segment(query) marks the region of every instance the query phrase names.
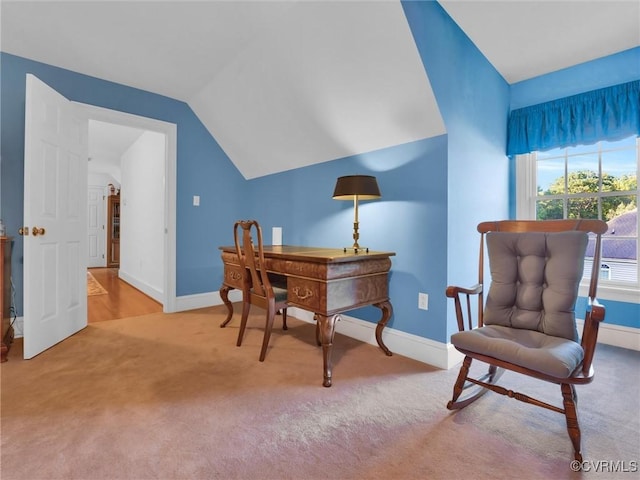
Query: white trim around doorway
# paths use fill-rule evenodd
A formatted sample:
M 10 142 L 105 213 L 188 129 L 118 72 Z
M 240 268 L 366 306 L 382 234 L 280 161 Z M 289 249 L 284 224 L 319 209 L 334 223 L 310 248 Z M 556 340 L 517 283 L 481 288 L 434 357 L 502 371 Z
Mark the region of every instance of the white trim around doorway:
M 87 120 L 96 120 L 165 134 L 166 143 L 165 148 L 166 155 L 165 162 L 165 202 L 164 209 L 165 215 L 164 270 L 165 274 L 163 298 L 161 302 L 165 313 L 171 313 L 176 311 L 176 194 L 177 160 L 177 125 L 172 123 L 78 102 L 73 102 L 86 114 Z

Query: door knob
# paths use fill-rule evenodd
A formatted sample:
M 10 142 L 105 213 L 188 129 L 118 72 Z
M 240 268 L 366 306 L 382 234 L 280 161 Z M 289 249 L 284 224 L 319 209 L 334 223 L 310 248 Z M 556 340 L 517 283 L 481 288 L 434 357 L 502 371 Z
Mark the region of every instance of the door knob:
M 28 236 L 29 234 L 29 228 L 27 227 L 20 227 L 18 231 L 19 235 L 24 236 Z
M 44 228 L 32 227 L 32 232 L 33 236 L 43 235 L 45 234 L 45 230 Z

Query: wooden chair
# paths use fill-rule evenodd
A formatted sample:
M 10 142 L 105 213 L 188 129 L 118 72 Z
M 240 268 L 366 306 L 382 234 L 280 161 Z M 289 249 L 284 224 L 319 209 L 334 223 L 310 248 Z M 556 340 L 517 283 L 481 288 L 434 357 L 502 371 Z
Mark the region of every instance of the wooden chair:
M 451 343 L 465 356 L 447 408 L 451 410 L 461 409 L 477 399 L 488 390 L 566 415 L 567 432 L 573 444 L 575 460 L 582 461 L 581 436 L 576 409 L 577 397 L 575 385 L 589 384 L 594 378 L 593 360 L 600 321 L 604 320 L 606 309 L 595 300 L 599 274 L 601 235 L 607 231 L 606 223 L 599 220 L 549 220 L 545 221 L 501 221 L 480 223 L 477 228 L 480 233 L 479 283 L 471 288 L 449 286 L 445 294 L 454 301 L 459 331 L 451 336 Z M 559 385 L 564 403 L 562 408 L 505 388 L 496 384 L 505 369 Z M 579 341 L 574 312 L 580 280 L 583 274 L 585 252 L 589 241 L 593 241 L 593 260 L 583 334 Z M 485 240 L 487 247 L 492 280 L 485 304 L 483 303 L 484 257 Z M 469 368 L 474 358 L 489 365 L 488 372 L 479 379 L 469 377 Z M 471 300 L 477 296 L 477 325 L 473 320 Z
M 266 310 L 266 321 L 262 347 L 259 360 L 264 361 L 270 338 L 276 312 L 281 310 L 283 319 L 283 330 L 287 330 L 287 295 L 286 284 L 283 288 L 272 285 L 269 274 L 263 266 L 265 265 L 264 258 L 262 234 L 261 228 L 256 220 L 237 221 L 234 226 L 234 236 L 237 255 L 244 274 L 243 283 L 243 303 L 241 323 L 236 346 L 241 346 L 251 305 L 256 305 Z M 255 248 L 254 238 L 257 244 L 257 252 Z

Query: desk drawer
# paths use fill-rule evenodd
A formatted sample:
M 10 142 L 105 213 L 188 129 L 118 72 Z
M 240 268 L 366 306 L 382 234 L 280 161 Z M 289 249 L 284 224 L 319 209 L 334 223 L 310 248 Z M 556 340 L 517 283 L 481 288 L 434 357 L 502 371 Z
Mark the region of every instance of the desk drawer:
M 293 277 L 288 277 L 288 301 L 292 304 L 314 312 L 320 312 L 324 310 L 323 305 L 326 304 L 326 283 L 312 280 Z
M 243 275 L 242 268 L 238 265 L 228 264 L 224 264 L 224 284 L 237 289 L 243 289 Z
M 297 306 L 304 309 L 323 314 L 330 314 L 342 312 L 383 301 L 388 300 L 388 277 L 386 273 L 327 281 L 314 280 L 306 278 L 288 277 L 288 300 L 292 306 Z

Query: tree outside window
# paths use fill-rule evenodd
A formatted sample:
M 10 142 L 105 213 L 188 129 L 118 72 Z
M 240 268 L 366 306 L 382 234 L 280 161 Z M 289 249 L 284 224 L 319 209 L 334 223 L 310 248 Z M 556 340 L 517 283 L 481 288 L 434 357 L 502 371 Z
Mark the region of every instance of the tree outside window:
M 615 142 L 600 142 L 594 145 L 580 146 L 535 153 L 535 160 L 537 185 L 535 201 L 537 219 L 603 219 L 609 224 L 609 230 L 603 237 L 603 261 L 607 260 L 607 272 L 611 280 L 638 283 L 638 225 L 637 221 L 638 207 L 638 140 L 634 137 Z

